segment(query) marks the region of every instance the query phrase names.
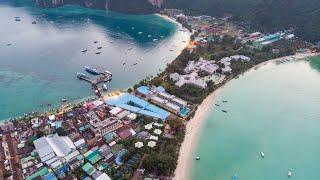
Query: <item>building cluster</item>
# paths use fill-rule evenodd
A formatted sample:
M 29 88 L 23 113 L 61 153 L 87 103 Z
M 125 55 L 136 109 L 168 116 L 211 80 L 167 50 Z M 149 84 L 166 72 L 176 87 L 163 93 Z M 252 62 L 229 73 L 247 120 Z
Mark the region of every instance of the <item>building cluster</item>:
M 171 132 L 171 128 L 167 121 L 170 117 L 179 118 L 187 117 L 194 108 L 191 104 L 166 92 L 163 87 L 153 87 L 141 86 L 133 93 L 124 93 L 119 96 L 105 100 L 101 99 L 87 101 L 67 111 L 62 112 L 39 117 L 35 117 L 29 120 L 13 122 L 7 122 L 0 126 L 0 133 L 5 136 L 1 137 L 0 153 L 0 157 L 3 161 L 0 162 L 0 172 L 11 172 L 13 178 L 18 177 L 29 180 L 38 179 L 50 180 L 79 178 L 89 180 L 106 180 L 111 179 L 110 176 L 120 178 L 129 171 L 135 170 L 142 158 L 142 154 L 137 153 L 131 154 L 121 142 L 125 142 L 129 137 L 135 137 L 136 141 L 133 148 L 139 149 L 144 148 L 155 148 L 161 138 L 172 138 Z M 144 118 L 152 119 L 146 124 L 142 123 Z M 110 173 L 111 169 L 116 169 L 111 175 Z
M 203 89 L 207 88 L 207 84 L 210 80 L 211 81 L 216 85 L 221 83 L 225 80 L 226 74 L 228 74 L 232 72 L 232 70 L 231 66 L 232 62 L 237 62 L 239 61 L 244 62 L 248 62 L 251 60 L 249 57 L 242 55 L 233 55 L 235 56 L 226 57 L 222 58 L 219 62 L 221 65 L 216 64 L 216 61 L 212 60 L 206 60 L 202 58 L 201 58 L 197 61 L 189 61 L 187 65 L 184 70 L 185 75 L 184 73 L 183 75 L 176 73 L 171 73 L 170 75 L 170 79 L 174 81 L 176 86 L 180 88 L 181 87 L 187 84 L 195 86 Z M 220 71 L 222 72 L 218 72 L 218 69 L 222 70 Z
M 189 114 L 193 106 L 185 101 L 173 95 L 166 92 L 164 88 L 160 86 L 156 87 L 141 86 L 136 89 L 136 94 L 148 101 L 174 114 L 183 118 L 186 118 Z
M 267 45 L 269 45 L 282 39 L 290 40 L 291 39 L 295 38 L 295 35 L 289 32 L 277 32 L 273 34 L 269 34 L 267 35 L 260 32 L 253 32 L 255 33 L 248 34 L 246 40 L 249 41 L 253 42 L 253 47 L 259 49 Z

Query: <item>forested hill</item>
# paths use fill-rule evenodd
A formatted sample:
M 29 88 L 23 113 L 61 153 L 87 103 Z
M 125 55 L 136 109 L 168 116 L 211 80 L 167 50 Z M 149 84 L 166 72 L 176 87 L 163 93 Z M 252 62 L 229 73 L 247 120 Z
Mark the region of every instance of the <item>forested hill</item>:
M 242 20 L 249 23 L 254 27 L 262 30 L 273 31 L 287 29 L 289 27 L 294 28 L 297 35 L 307 40 L 315 42 L 320 40 L 320 0 L 166 0 L 164 6 L 166 8 L 176 8 L 184 10 L 188 14 L 198 15 L 203 14 L 218 16 L 229 13 L 233 14 L 235 19 Z

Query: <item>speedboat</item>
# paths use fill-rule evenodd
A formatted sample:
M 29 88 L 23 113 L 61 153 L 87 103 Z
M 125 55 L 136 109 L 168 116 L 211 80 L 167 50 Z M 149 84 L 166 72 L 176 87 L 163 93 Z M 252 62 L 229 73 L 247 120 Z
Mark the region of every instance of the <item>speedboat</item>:
M 196 160 L 200 160 L 200 157 L 198 156 L 197 155 Z
M 292 176 L 292 172 L 290 171 L 288 171 L 288 177 L 290 178 Z
M 264 152 L 261 152 L 260 155 L 263 159 L 265 156 Z
M 94 53 L 98 55 L 100 54 L 103 53 L 99 51 L 99 52 Z
M 139 35 L 143 34 L 143 32 L 138 32 Z
M 100 72 L 95 68 L 87 66 L 84 66 L 85 72 L 86 70 L 89 74 L 90 73 L 94 75 L 98 75 L 102 73 Z
M 98 46 L 100 47 L 97 47 L 97 49 L 102 49 L 102 46 Z
M 83 49 L 83 50 L 80 51 L 82 52 L 87 52 L 87 49 Z

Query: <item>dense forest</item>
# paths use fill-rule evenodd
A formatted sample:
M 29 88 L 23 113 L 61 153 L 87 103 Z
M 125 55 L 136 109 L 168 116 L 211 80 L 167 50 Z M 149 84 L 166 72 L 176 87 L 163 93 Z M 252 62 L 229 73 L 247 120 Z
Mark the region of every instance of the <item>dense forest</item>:
M 276 31 L 291 28 L 295 29 L 295 32 L 298 36 L 310 41 L 315 42 L 320 40 L 320 0 L 166 0 L 163 8 L 176 8 L 184 10 L 187 14 L 196 15 L 206 14 L 216 16 L 221 16 L 227 13 L 234 15 L 234 20 L 238 20 L 246 22 L 253 27 L 262 31 Z

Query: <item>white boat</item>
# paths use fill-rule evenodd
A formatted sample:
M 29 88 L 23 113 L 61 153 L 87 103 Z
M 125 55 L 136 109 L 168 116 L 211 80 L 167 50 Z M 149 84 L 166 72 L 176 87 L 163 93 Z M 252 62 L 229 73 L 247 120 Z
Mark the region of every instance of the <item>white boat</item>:
M 102 87 L 104 91 L 107 91 L 108 89 L 107 85 L 105 84 L 104 83 Z
M 264 152 L 261 152 L 260 154 L 263 159 L 265 156 Z
M 196 160 L 200 160 L 200 157 L 198 156 L 197 155 Z
M 143 34 L 143 32 L 138 32 L 139 35 Z
M 292 176 L 292 172 L 290 171 L 288 171 L 288 177 L 290 178 Z

